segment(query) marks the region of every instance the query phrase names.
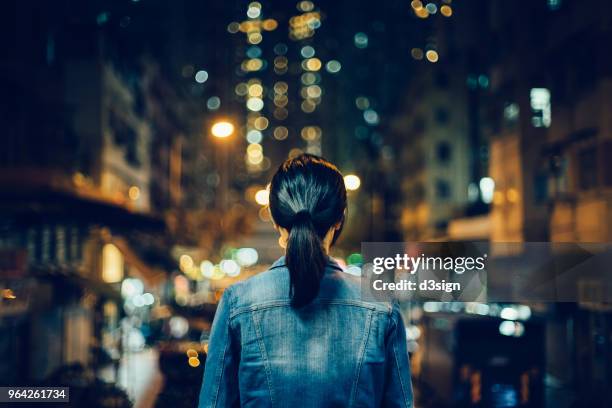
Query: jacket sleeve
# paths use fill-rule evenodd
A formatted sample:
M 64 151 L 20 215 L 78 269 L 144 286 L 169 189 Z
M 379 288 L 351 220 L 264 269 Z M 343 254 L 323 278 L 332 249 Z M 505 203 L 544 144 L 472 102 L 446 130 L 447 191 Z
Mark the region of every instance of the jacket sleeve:
M 199 408 L 210 408 L 239 406 L 240 398 L 238 384 L 238 370 L 240 355 L 239 345 L 232 336 L 230 324 L 230 316 L 232 304 L 231 287 L 226 289 L 220 301 L 213 321 L 205 364 L 204 376 L 199 399 Z
M 387 407 L 396 407 L 409 408 L 413 407 L 413 394 L 411 380 L 410 367 L 408 355 L 405 327 L 398 307 L 394 304 L 390 319 L 390 325 L 386 341 L 386 365 L 384 394 L 382 400 L 382 406 Z

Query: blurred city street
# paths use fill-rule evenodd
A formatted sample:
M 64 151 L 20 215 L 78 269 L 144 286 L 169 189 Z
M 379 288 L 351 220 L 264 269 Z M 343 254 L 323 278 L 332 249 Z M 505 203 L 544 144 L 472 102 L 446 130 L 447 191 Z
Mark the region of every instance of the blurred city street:
M 342 236 L 330 253 L 349 274 L 362 275 L 365 242 L 412 242 L 485 243 L 503 273 L 490 280 L 477 301 L 402 300 L 402 307 L 417 407 L 612 407 L 612 289 L 603 277 L 609 268 L 589 264 L 585 253 L 596 247 L 609 254 L 612 228 L 612 2 L 605 0 L 391 0 L 382 2 L 337 0 L 205 0 L 147 0 L 35 1 L 6 0 L 0 6 L 0 90 L 0 386 L 71 386 L 71 403 L 58 406 L 161 408 L 196 407 L 205 366 L 210 329 L 220 297 L 228 286 L 266 270 L 283 253 L 267 207 L 270 177 L 284 160 L 305 153 L 320 155 L 339 166 L 348 192 L 348 211 Z M 571 299 L 558 294 L 540 299 L 517 297 L 517 278 L 531 272 L 529 252 L 532 243 L 577 244 L 550 263 L 593 272 L 573 278 Z

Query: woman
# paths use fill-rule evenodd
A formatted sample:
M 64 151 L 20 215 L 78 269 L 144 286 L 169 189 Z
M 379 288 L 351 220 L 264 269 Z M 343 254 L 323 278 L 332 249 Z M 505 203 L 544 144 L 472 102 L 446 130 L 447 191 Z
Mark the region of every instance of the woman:
M 286 250 L 286 255 L 274 263 L 269 270 L 228 288 L 221 299 L 213 324 L 200 399 L 200 408 L 238 406 L 255 407 L 412 407 L 412 392 L 404 326 L 398 309 L 385 303 L 367 302 L 361 299 L 358 279 L 344 272 L 327 254 L 341 232 L 346 211 L 346 193 L 342 175 L 334 165 L 316 156 L 305 154 L 283 163 L 273 178 L 270 187 L 270 209 L 275 228 L 280 234 L 279 244 Z

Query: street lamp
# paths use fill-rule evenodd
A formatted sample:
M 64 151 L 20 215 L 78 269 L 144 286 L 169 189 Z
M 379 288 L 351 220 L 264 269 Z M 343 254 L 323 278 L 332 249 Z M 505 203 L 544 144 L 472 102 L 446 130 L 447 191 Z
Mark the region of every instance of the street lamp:
M 214 137 L 221 138 L 226 138 L 232 135 L 234 131 L 234 126 L 231 122 L 221 120 L 214 123 L 211 128 L 211 132 Z
M 229 161 L 229 150 L 230 146 L 226 143 L 220 143 L 224 146 L 219 146 L 219 159 L 220 187 L 218 197 L 218 202 L 219 208 L 225 208 L 228 203 L 229 177 L 230 168 Z M 221 119 L 213 123 L 210 130 L 212 135 L 216 138 L 221 139 L 225 139 L 231 136 L 234 132 L 234 126 L 231 122 Z

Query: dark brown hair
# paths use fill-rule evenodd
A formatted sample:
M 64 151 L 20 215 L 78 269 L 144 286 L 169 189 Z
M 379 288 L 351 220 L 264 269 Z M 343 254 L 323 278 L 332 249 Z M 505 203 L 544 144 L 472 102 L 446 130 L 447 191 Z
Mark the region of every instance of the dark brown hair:
M 288 230 L 289 234 L 286 251 L 286 262 L 290 275 L 290 295 L 294 306 L 299 307 L 309 303 L 317 296 L 320 284 L 328 260 L 321 243 L 330 228 L 339 223 L 342 225 L 347 204 L 346 191 L 342 175 L 334 165 L 322 158 L 307 153 L 283 162 L 272 179 L 270 189 L 270 208 L 272 217 L 277 225 Z M 333 243 L 338 238 L 341 228 L 335 232 Z

